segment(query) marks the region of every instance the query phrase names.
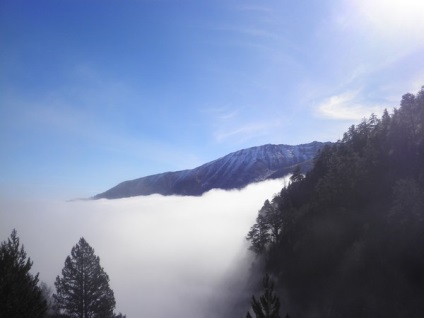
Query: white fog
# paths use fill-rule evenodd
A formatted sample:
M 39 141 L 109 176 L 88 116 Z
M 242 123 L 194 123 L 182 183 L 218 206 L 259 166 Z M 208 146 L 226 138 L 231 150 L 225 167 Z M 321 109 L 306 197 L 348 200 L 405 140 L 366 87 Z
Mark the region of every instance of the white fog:
M 281 190 L 285 180 L 281 179 L 251 185 L 240 191 L 213 190 L 200 197 L 152 196 L 113 200 L 63 202 L 51 201 L 14 201 L 3 198 L 0 202 L 0 241 L 6 240 L 14 227 L 28 255 L 34 263 L 32 273 L 40 272 L 39 279 L 53 288 L 55 277 L 61 273 L 65 259 L 80 237 L 84 237 L 94 249 L 110 279 L 110 285 L 115 294 L 116 310 L 130 317 L 185 317 L 190 318 L 215 317 L 221 306 L 225 306 L 226 292 L 231 294 L 231 285 L 242 282 L 251 262 L 247 248 L 246 235 L 264 201 Z

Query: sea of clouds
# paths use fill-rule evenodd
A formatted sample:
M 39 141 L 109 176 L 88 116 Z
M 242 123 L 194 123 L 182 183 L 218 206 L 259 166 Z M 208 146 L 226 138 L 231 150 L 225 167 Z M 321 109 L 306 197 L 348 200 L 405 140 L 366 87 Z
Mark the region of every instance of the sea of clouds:
M 81 236 L 93 247 L 110 279 L 110 285 L 115 294 L 117 310 L 131 317 L 185 317 L 189 318 L 218 317 L 225 309 L 234 293 L 243 286 L 252 259 L 245 237 L 264 201 L 279 192 L 285 183 L 285 178 L 253 184 L 241 190 L 212 190 L 199 197 L 164 196 L 158 195 L 111 200 L 61 202 L 45 200 L 11 200 L 4 197 L 0 199 L 0 241 L 6 240 L 14 228 L 18 231 L 18 235 L 33 263 L 33 273 L 39 272 L 39 279 L 54 289 L 54 280 L 61 272 L 66 258 Z

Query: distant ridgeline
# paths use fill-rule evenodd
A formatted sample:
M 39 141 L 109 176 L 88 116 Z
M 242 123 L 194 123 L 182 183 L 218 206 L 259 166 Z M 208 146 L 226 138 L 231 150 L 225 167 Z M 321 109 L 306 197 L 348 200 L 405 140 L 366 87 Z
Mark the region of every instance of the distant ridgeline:
M 303 172 L 309 171 L 312 166 L 312 160 L 324 145 L 330 143 L 315 142 L 295 146 L 285 145 L 265 145 L 241 150 L 227 155 L 223 157 L 193 169 L 174 172 L 168 172 L 123 182 L 112 188 L 93 197 L 96 199 L 104 198 L 111 199 L 153 194 L 198 196 L 214 188 L 221 189 L 229 189 L 242 188 L 251 183 L 282 177 L 292 172 L 295 166 L 300 165 Z
M 247 237 L 257 257 L 256 273 L 252 278 L 270 273 L 277 282 L 276 290 L 281 299 L 281 311 L 282 317 L 288 313 L 292 317 L 424 317 L 424 86 L 417 95 L 407 94 L 403 96 L 400 107 L 389 114 L 386 109 L 380 119 L 374 115 L 355 126 L 351 126 L 341 141 L 323 148 L 315 161 L 314 167 L 304 176 L 298 173 L 292 175 L 292 182 L 271 201 L 266 201 Z

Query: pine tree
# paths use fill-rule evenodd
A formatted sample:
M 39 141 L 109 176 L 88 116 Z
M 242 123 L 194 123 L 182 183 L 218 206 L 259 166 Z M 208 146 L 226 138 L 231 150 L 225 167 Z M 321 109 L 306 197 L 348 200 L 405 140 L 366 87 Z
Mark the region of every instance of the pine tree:
M 115 305 L 114 293 L 109 286 L 109 278 L 100 265 L 100 258 L 94 254 L 94 249 L 88 244 L 84 238 L 81 238 L 78 244 L 73 247 L 71 251 L 71 255 L 66 258 L 65 265 L 62 271 L 62 278 L 57 276 L 55 284 L 57 293 L 53 296 L 57 304 L 58 308 L 71 317 L 86 318 L 106 318 L 113 317 L 113 312 Z
M 268 274 L 266 274 L 263 280 L 264 293 L 259 297 L 258 301 L 255 296 L 252 296 L 251 305 L 256 318 L 280 318 L 279 314 L 280 304 L 279 298 L 275 294 L 273 290 L 274 286 L 270 279 Z M 252 318 L 249 311 L 245 318 Z
M 302 174 L 301 169 L 299 165 L 298 165 L 294 168 L 291 178 L 290 176 L 290 181 L 293 183 L 299 182 L 303 180 L 304 179 L 304 175 Z
M 257 218 L 256 223 L 251 228 L 246 237 L 246 241 L 247 240 L 251 241 L 251 246 L 248 248 L 253 251 L 259 255 L 265 252 L 267 246 L 270 242 L 269 225 L 264 214 L 260 213 Z
M 270 232 L 271 241 L 274 243 L 278 243 L 279 235 L 282 229 L 283 223 L 283 216 L 281 212 L 277 207 L 277 205 L 275 202 L 271 203 L 267 200 L 266 200 L 260 212 L 261 213 L 263 213 L 269 228 Z
M 38 274 L 34 276 L 29 272 L 33 264 L 30 259 L 26 257 L 26 253 L 23 246 L 20 246 L 20 242 L 15 229 L 14 229 L 7 241 L 1 243 L 0 250 L 0 317 L 17 318 L 32 318 L 43 317 L 47 309 L 46 303 L 38 286 Z

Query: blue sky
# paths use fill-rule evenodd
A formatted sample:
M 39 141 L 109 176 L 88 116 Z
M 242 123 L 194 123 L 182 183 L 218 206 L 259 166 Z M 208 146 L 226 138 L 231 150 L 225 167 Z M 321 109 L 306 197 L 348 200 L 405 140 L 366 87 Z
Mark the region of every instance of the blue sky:
M 156 173 L 192 168 L 236 150 L 268 143 L 298 144 L 314 141 L 337 141 L 351 124 L 356 124 L 364 117 L 398 106 L 402 93 L 416 93 L 424 83 L 424 2 L 417 0 L 386 0 L 260 1 L 204 0 L 200 1 L 157 0 L 120 1 L 40 0 L 1 0 L 0 5 L 0 189 L 1 196 L 87 197 L 103 191 L 121 181 Z

